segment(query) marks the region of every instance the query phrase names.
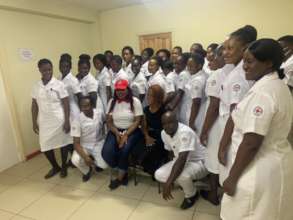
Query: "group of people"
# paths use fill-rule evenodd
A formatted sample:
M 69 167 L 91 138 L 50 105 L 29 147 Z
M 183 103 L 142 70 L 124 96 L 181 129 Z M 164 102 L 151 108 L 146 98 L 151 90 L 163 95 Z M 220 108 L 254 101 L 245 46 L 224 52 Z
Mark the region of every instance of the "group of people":
M 128 183 L 128 169 L 130 160 L 138 165 L 156 181 L 163 183 L 162 197 L 167 200 L 172 199 L 172 189 L 177 183 L 182 189 L 185 197 L 181 205 L 182 209 L 191 208 L 200 195 L 214 205 L 221 205 L 221 216 L 222 220 L 249 219 L 281 219 L 288 220 L 293 218 L 293 213 L 290 209 L 290 201 L 293 201 L 293 178 L 293 151 L 287 137 L 292 138 L 293 99 L 290 91 L 293 87 L 293 36 L 289 35 L 282 37 L 277 40 L 265 38 L 257 40 L 257 31 L 253 26 L 247 25 L 229 34 L 220 44 L 212 43 L 205 50 L 199 42 L 192 45 L 189 52 L 184 53 L 179 45 L 171 50 L 161 49 L 156 52 L 151 48 L 145 48 L 140 55 L 135 55 L 133 49 L 127 46 L 122 49 L 122 56 L 114 54 L 110 51 L 95 55 L 92 60 L 96 72 L 95 77 L 91 73 L 90 55 L 84 54 L 80 55 L 78 63 L 78 73 L 74 76 L 71 71 L 72 63 L 70 54 L 64 54 L 60 56 L 59 68 L 61 73 L 58 80 L 53 75 L 53 65 L 49 59 L 41 59 L 38 64 L 42 79 L 34 85 L 32 96 L 32 109 L 33 129 L 39 136 L 41 148 L 53 168 L 44 177 L 49 179 L 59 173 L 62 178 L 66 177 L 68 166 L 76 167 L 82 172 L 82 181 L 88 181 L 94 171 L 101 172 L 108 167 L 117 170 L 117 176 L 110 181 L 109 188 L 113 190 Z M 198 191 L 193 181 L 208 179 L 209 190 Z M 61 151 L 62 165 L 57 164 L 54 152 L 59 147 Z M 219 188 L 223 189 L 225 195 L 221 195 Z

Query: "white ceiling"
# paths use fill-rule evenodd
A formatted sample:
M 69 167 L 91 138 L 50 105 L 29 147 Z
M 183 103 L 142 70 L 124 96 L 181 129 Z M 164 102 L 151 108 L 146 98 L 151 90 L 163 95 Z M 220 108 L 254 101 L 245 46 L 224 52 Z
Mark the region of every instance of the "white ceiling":
M 124 7 L 132 5 L 141 4 L 152 1 L 155 1 L 153 0 L 60 0 L 58 1 L 63 1 L 69 3 L 73 3 L 81 6 L 86 8 L 90 8 L 99 11 L 103 11 L 118 8 Z

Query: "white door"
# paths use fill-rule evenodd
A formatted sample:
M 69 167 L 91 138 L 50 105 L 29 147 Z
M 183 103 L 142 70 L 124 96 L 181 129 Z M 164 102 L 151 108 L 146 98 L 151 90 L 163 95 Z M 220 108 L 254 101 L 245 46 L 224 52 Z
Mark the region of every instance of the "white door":
M 18 156 L 16 141 L 14 134 L 11 117 L 9 110 L 9 106 L 7 101 L 7 97 L 5 91 L 2 75 L 1 71 L 1 67 L 0 69 L 0 172 L 3 170 L 8 168 L 19 162 L 20 160 Z

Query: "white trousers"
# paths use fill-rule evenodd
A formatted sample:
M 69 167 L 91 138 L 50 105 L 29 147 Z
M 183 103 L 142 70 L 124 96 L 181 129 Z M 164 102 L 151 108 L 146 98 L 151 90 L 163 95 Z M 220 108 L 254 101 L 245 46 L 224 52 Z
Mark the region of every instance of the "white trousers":
M 186 162 L 185 166 L 182 172 L 176 181 L 183 189 L 185 196 L 185 198 L 189 198 L 195 195 L 197 191 L 194 182 L 193 184 L 193 180 L 201 179 L 205 177 L 208 173 L 208 172 L 203 163 L 203 162 L 199 161 L 197 162 Z M 170 175 L 174 164 L 176 160 L 174 160 L 167 163 L 158 169 L 155 173 L 155 177 L 157 181 L 164 183 L 166 182 Z
M 84 151 L 89 155 L 93 156 L 93 157 L 95 161 L 95 165 L 101 168 L 106 169 L 108 166 L 106 162 L 104 160 L 101 155 L 101 152 L 103 144 L 102 144 L 104 141 L 101 142 L 93 148 L 91 149 L 83 148 Z M 86 174 L 88 173 L 90 169 L 88 165 L 87 165 L 82 157 L 75 151 L 74 151 L 71 159 L 72 163 L 84 174 Z

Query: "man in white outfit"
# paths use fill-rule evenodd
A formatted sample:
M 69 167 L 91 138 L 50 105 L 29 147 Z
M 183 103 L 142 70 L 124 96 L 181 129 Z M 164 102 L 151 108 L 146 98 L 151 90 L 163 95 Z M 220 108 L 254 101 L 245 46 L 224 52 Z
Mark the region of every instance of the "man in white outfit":
M 75 150 L 72 156 L 72 162 L 83 174 L 83 181 L 85 182 L 90 179 L 92 170 L 92 166 L 96 166 L 96 171 L 100 171 L 108 166 L 104 161 L 101 156 L 101 151 L 104 143 L 103 128 L 104 114 L 102 110 L 98 110 L 99 108 L 94 109 L 89 97 L 83 97 L 80 102 L 81 113 L 77 119 L 72 123 L 71 134 L 74 140 L 74 148 Z
M 168 111 L 162 117 L 163 130 L 161 135 L 166 150 L 173 152 L 174 156 L 173 160 L 164 165 L 155 172 L 155 177 L 157 181 L 164 183 L 163 190 L 163 197 L 165 200 L 174 199 L 171 193 L 172 187 L 175 181 L 182 187 L 185 195 L 185 199 L 181 205 L 181 209 L 187 209 L 192 207 L 198 197 L 197 190 L 192 180 L 201 179 L 207 175 L 207 171 L 204 165 L 205 152 L 205 148 L 199 144 L 199 139 L 193 130 L 187 126 L 178 122 L 177 118 L 175 113 Z

